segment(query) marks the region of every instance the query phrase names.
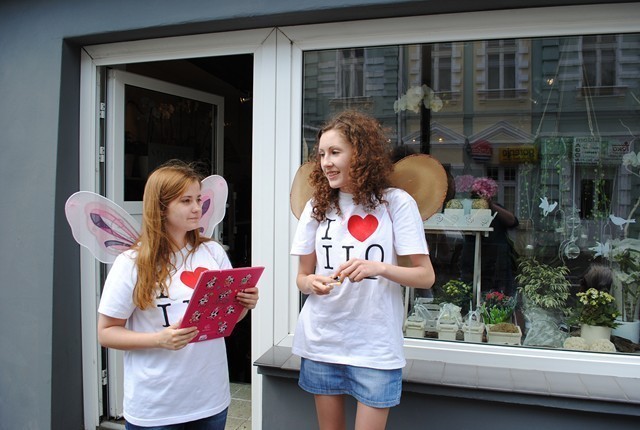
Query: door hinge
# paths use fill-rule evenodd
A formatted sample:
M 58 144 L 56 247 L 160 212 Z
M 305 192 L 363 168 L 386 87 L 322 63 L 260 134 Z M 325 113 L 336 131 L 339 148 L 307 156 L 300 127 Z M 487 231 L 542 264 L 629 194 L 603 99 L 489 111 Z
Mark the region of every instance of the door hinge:
M 99 161 L 100 163 L 104 163 L 105 161 L 105 148 L 104 146 L 100 146 L 99 149 Z
M 100 102 L 99 107 L 99 117 L 100 119 L 104 119 L 105 117 L 106 107 L 106 103 L 104 102 Z
M 101 383 L 103 386 L 107 385 L 107 371 L 108 370 L 104 369 L 102 370 L 101 371 Z

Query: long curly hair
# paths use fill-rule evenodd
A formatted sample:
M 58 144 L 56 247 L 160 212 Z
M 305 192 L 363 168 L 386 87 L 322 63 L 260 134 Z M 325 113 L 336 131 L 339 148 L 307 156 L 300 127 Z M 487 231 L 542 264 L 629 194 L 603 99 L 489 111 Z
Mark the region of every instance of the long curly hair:
M 386 137 L 380 124 L 376 119 L 355 110 L 348 110 L 340 113 L 324 125 L 318 134 L 316 143 L 314 160 L 315 164 L 309 180 L 311 185 L 314 189 L 312 217 L 319 221 L 323 221 L 326 217 L 326 212 L 334 207 L 340 215 L 339 198 L 339 189 L 332 189 L 322 170 L 318 148 L 319 142 L 322 135 L 329 130 L 334 130 L 338 132 L 352 145 L 353 149 L 349 173 L 353 192 L 354 203 L 362 206 L 366 212 L 372 212 L 379 204 L 386 203 L 383 197 L 384 190 L 390 187 L 390 176 L 393 170 L 393 165 L 390 157 L 391 153 Z
M 200 184 L 201 177 L 193 167 L 179 160 L 171 160 L 153 171 L 147 180 L 144 191 L 143 200 L 143 208 L 142 231 L 138 241 L 132 248 L 137 250 L 136 266 L 137 270 L 137 279 L 133 295 L 133 303 L 142 310 L 151 306 L 158 294 L 168 295 L 168 284 L 170 277 L 177 270 L 172 261 L 172 256 L 178 245 L 171 240 L 166 228 L 166 210 L 171 202 L 181 197 L 190 185 L 194 183 Z M 187 232 L 186 240 L 192 247 L 185 258 L 194 253 L 201 243 L 209 241 L 209 239 L 200 235 L 199 229 Z

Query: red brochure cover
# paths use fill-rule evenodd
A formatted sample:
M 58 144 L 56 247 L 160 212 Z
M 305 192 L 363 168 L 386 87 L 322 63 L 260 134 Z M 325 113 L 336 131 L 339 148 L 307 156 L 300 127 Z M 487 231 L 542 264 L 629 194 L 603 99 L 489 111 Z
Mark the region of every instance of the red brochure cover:
M 199 334 L 190 342 L 200 342 L 230 335 L 237 322 L 241 312 L 244 308 L 236 299 L 237 293 L 245 288 L 255 287 L 265 267 L 246 267 L 221 270 L 209 270 L 202 272 L 196 285 L 191 299 L 182 320 L 180 328 L 198 326 Z

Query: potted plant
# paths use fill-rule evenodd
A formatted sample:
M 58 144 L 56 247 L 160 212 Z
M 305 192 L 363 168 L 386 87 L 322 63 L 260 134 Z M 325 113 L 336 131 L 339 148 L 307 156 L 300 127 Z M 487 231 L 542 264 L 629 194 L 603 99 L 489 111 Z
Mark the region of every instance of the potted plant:
M 435 302 L 439 304 L 451 303 L 461 308 L 461 312 L 464 313 L 468 312 L 470 307 L 470 303 L 472 299 L 472 286 L 469 284 L 459 280 L 452 279 L 447 282 L 437 289 L 436 293 Z
M 487 326 L 487 342 L 493 344 L 497 344 L 520 345 L 522 336 L 521 328 L 515 324 L 507 322 L 500 323 Z
M 519 286 L 518 291 L 521 295 L 523 302 L 523 311 L 526 327 L 525 345 L 553 347 L 559 348 L 563 346 L 566 335 L 560 328 L 568 311 L 566 303 L 570 295 L 571 284 L 566 277 L 570 270 L 565 266 L 555 267 L 538 262 L 535 258 L 526 258 L 521 260 L 518 269 L 518 274 L 515 278 Z
M 577 293 L 578 302 L 572 320 L 581 325 L 581 337 L 590 342 L 600 339 L 609 339 L 610 337 L 612 328 L 616 327 L 616 319 L 620 314 L 617 307 L 615 299 L 612 295 L 605 291 L 601 291 L 594 288 L 590 288 L 586 291 Z
M 492 291 L 485 294 L 480 310 L 485 324 L 496 324 L 504 322 L 510 322 L 510 320 L 515 308 L 515 300 L 513 297 L 505 295 L 504 293 L 497 291 Z
M 618 241 L 614 241 L 611 247 L 611 252 L 610 257 L 613 262 L 612 269 L 614 276 L 614 284 L 619 290 L 621 300 L 619 326 L 614 330 L 614 334 L 632 341 L 638 343 L 640 335 L 640 322 L 638 319 L 638 302 L 640 298 L 640 240 L 628 238 Z

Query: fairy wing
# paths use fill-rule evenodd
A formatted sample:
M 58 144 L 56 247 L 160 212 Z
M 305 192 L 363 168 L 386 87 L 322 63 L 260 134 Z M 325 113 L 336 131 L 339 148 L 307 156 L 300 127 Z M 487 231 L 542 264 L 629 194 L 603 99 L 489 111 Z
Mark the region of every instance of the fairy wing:
M 228 195 L 228 188 L 226 180 L 222 176 L 216 175 L 212 175 L 201 181 L 202 215 L 200 222 L 200 231 L 202 236 L 211 237 L 215 228 L 223 220 L 226 210 L 226 203 Z
M 112 263 L 118 255 L 134 244 L 139 235 L 140 227 L 136 220 L 122 208 L 107 198 L 92 192 L 80 191 L 70 196 L 65 205 L 65 212 L 67 220 L 71 228 L 74 239 L 81 245 L 87 248 L 100 261 L 104 263 Z

